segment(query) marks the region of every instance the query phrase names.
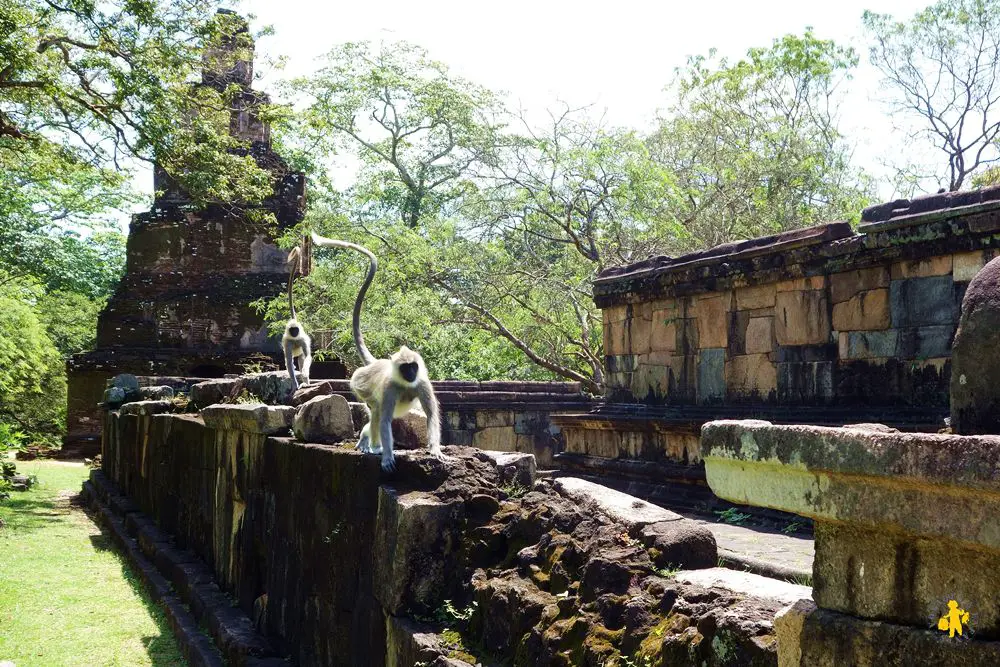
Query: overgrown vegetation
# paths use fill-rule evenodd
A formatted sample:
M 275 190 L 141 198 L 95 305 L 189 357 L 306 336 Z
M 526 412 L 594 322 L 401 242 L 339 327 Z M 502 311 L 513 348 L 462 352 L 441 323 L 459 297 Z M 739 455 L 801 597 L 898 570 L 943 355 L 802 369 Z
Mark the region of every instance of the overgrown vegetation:
M 29 491 L 16 494 L 0 505 L 0 563 L 4 563 L 0 586 L 0 660 L 9 660 L 19 665 L 161 665 L 182 666 L 186 664 L 160 610 L 145 597 L 135 576 L 88 517 L 70 502 L 89 472 L 85 465 L 37 461 L 20 464 L 23 472 L 37 477 L 40 482 Z

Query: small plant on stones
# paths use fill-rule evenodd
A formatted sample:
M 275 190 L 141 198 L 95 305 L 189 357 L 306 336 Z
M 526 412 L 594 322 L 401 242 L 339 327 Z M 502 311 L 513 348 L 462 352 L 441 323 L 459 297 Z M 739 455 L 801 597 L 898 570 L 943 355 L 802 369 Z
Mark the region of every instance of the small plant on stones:
M 622 656 L 620 663 L 623 667 L 653 667 L 652 659 L 648 656 Z
M 238 404 L 255 404 L 264 403 L 261 399 L 252 393 L 245 390 L 243 390 L 240 394 L 233 399 L 233 403 Z
M 666 578 L 672 578 L 681 570 L 681 566 L 676 566 L 673 564 L 669 564 L 665 567 L 655 569 L 656 575 Z
M 516 481 L 513 481 L 508 484 L 501 486 L 500 490 L 504 492 L 508 498 L 519 498 L 527 494 L 530 489 Z
M 781 529 L 783 533 L 788 534 L 793 534 L 801 530 L 804 525 L 804 522 L 796 521 L 792 521 Z
M 715 514 L 719 516 L 719 520 L 729 524 L 737 525 L 741 525 L 751 518 L 750 514 L 741 512 L 736 508 L 731 508 L 721 511 L 716 511 Z
M 625 546 L 633 546 L 637 544 L 637 541 L 632 538 L 627 532 L 621 532 L 617 537 L 618 541 Z

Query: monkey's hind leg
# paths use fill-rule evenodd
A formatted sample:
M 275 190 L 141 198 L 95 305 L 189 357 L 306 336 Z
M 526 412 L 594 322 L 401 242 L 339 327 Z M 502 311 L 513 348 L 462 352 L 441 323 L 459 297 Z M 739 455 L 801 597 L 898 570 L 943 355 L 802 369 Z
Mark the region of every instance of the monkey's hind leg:
M 370 420 L 362 429 L 360 435 L 359 440 L 355 448 L 363 453 L 373 453 L 371 450 L 371 446 L 369 434 L 370 430 Z

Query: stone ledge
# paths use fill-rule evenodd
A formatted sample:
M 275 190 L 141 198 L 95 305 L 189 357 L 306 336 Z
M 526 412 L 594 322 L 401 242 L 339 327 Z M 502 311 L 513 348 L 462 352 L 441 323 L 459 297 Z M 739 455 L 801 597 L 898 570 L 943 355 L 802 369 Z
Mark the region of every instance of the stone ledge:
M 193 665 L 220 666 L 230 664 L 245 667 L 275 667 L 289 664 L 278 658 L 267 640 L 256 632 L 250 619 L 231 603 L 213 582 L 212 571 L 192 553 L 180 551 L 173 547 L 169 537 L 132 505 L 100 471 L 95 470 L 84 484 L 84 493 L 112 533 L 112 537 L 157 602 L 163 607 L 188 660 Z M 202 631 L 201 625 L 206 626 L 219 646 L 215 646 Z
M 715 567 L 700 570 L 680 571 L 675 576 L 676 580 L 682 583 L 696 584 L 708 588 L 718 587 L 757 598 L 776 600 L 791 605 L 801 599 L 811 599 L 812 587 L 785 582 L 751 573 L 738 571 L 721 567 Z

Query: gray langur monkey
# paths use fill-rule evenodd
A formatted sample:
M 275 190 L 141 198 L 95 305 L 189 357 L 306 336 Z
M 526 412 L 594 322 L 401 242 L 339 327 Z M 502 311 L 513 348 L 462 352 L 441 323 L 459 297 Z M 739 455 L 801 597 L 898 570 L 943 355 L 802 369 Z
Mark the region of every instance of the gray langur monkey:
M 294 305 L 292 287 L 296 273 L 301 273 L 301 252 L 299 247 L 294 247 L 288 255 L 288 262 L 293 264 L 289 272 L 288 295 L 291 318 L 286 324 L 281 341 L 281 346 L 284 353 L 286 368 L 290 378 L 293 392 L 299 389 L 295 366 L 294 359 L 299 358 L 300 371 L 303 377 L 303 384 L 308 384 L 312 360 L 311 349 L 311 339 L 303 327 L 298 321 Z
M 417 401 L 427 417 L 427 438 L 429 452 L 441 461 L 450 460 L 440 449 L 440 410 L 423 360 L 419 353 L 403 346 L 388 359 L 375 359 L 364 343 L 360 329 L 360 315 L 364 298 L 377 270 L 377 259 L 368 249 L 352 243 L 327 238 L 312 234 L 312 242 L 319 247 L 337 247 L 353 249 L 367 256 L 369 260 L 368 272 L 356 298 L 353 311 L 353 336 L 357 350 L 365 365 L 355 370 L 350 381 L 351 390 L 368 406 L 370 413 L 369 421 L 363 428 L 356 448 L 365 453 L 381 454 L 381 468 L 388 473 L 396 469 L 391 425 L 393 418 L 404 416 Z

